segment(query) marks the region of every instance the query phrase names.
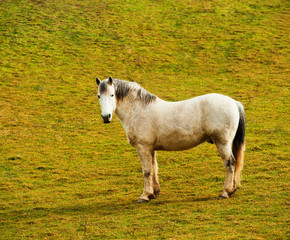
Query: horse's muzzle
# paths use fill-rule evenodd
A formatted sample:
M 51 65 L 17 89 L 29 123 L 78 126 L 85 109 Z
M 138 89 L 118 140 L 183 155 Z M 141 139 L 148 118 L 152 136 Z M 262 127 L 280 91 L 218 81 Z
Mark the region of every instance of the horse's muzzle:
M 105 115 L 101 115 L 102 118 L 104 123 L 110 123 L 111 121 L 111 114 L 106 115 L 104 116 Z

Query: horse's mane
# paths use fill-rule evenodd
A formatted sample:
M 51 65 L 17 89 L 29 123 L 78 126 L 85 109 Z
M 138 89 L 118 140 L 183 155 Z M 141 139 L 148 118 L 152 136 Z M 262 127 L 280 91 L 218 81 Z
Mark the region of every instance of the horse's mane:
M 122 80 L 114 79 L 114 84 L 116 91 L 116 96 L 118 100 L 122 100 L 124 98 L 130 93 L 133 92 L 137 92 L 136 99 L 141 101 L 146 104 L 146 105 L 151 103 L 156 100 L 156 96 L 150 93 L 138 84 L 134 82 L 130 82 Z

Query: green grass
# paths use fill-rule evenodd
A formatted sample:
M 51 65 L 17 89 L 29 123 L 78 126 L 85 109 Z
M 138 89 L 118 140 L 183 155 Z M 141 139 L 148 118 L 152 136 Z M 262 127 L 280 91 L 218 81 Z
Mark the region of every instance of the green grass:
M 191 0 L 110 0 L 83 1 L 71 0 L 64 1 L 48 0 L 1 0 L 0 5 L 0 191 L 0 239 L 289 239 L 289 123 L 288 119 L 289 97 L 289 2 L 283 0 L 235 1 L 209 0 L 203 1 Z M 244 104 L 247 118 L 245 163 L 242 188 L 231 199 L 220 201 L 215 200 L 222 189 L 224 169 L 214 145 L 205 144 L 191 150 L 182 152 L 158 152 L 157 157 L 160 170 L 161 194 L 159 198 L 143 205 L 135 203 L 143 188 L 143 181 L 140 163 L 134 149 L 127 143 L 124 130 L 115 115 L 112 124 L 106 125 L 102 124 L 96 93 L 95 77 L 106 78 L 110 75 L 120 79 L 135 81 L 151 92 L 168 101 L 176 101 L 211 92 L 216 92 L 231 96 Z

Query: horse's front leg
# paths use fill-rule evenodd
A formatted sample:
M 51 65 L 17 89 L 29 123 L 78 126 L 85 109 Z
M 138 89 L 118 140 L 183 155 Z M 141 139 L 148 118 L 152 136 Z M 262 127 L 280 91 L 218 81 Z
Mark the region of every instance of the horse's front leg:
M 160 187 L 158 179 L 158 166 L 156 158 L 156 154 L 157 153 L 153 152 L 153 183 L 154 197 L 157 198 L 160 192 Z
M 156 198 L 159 192 L 159 185 L 157 175 L 157 164 L 155 159 L 155 155 L 154 151 L 147 148 L 142 145 L 138 145 L 136 148 L 138 154 L 141 162 L 144 179 L 144 188 L 143 193 L 139 198 L 137 202 L 140 203 L 148 202 L 151 199 Z

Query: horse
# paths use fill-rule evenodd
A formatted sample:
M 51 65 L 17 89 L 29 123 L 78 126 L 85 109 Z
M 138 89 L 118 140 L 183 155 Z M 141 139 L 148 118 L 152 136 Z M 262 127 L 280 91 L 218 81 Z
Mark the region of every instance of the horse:
M 135 82 L 130 82 L 110 77 L 102 81 L 96 78 L 96 82 L 98 86 L 98 93 L 99 103 L 101 107 L 101 116 L 104 123 L 109 123 L 112 121 L 113 113 L 115 113 L 122 123 L 126 133 L 129 144 L 135 148 L 137 152 L 141 162 L 144 179 L 144 187 L 142 195 L 138 199 L 137 203 L 144 203 L 157 198 L 160 192 L 160 187 L 158 179 L 158 168 L 155 151 L 161 150 L 170 151 L 174 151 L 187 150 L 207 141 L 215 144 L 224 164 L 226 171 L 226 175 L 223 190 L 217 199 L 223 199 L 231 197 L 240 185 L 240 177 L 243 166 L 244 153 L 245 149 L 245 114 L 243 105 L 239 102 L 227 96 L 215 93 L 198 96 L 184 101 L 172 102 L 165 101 L 155 95 L 150 93 Z

